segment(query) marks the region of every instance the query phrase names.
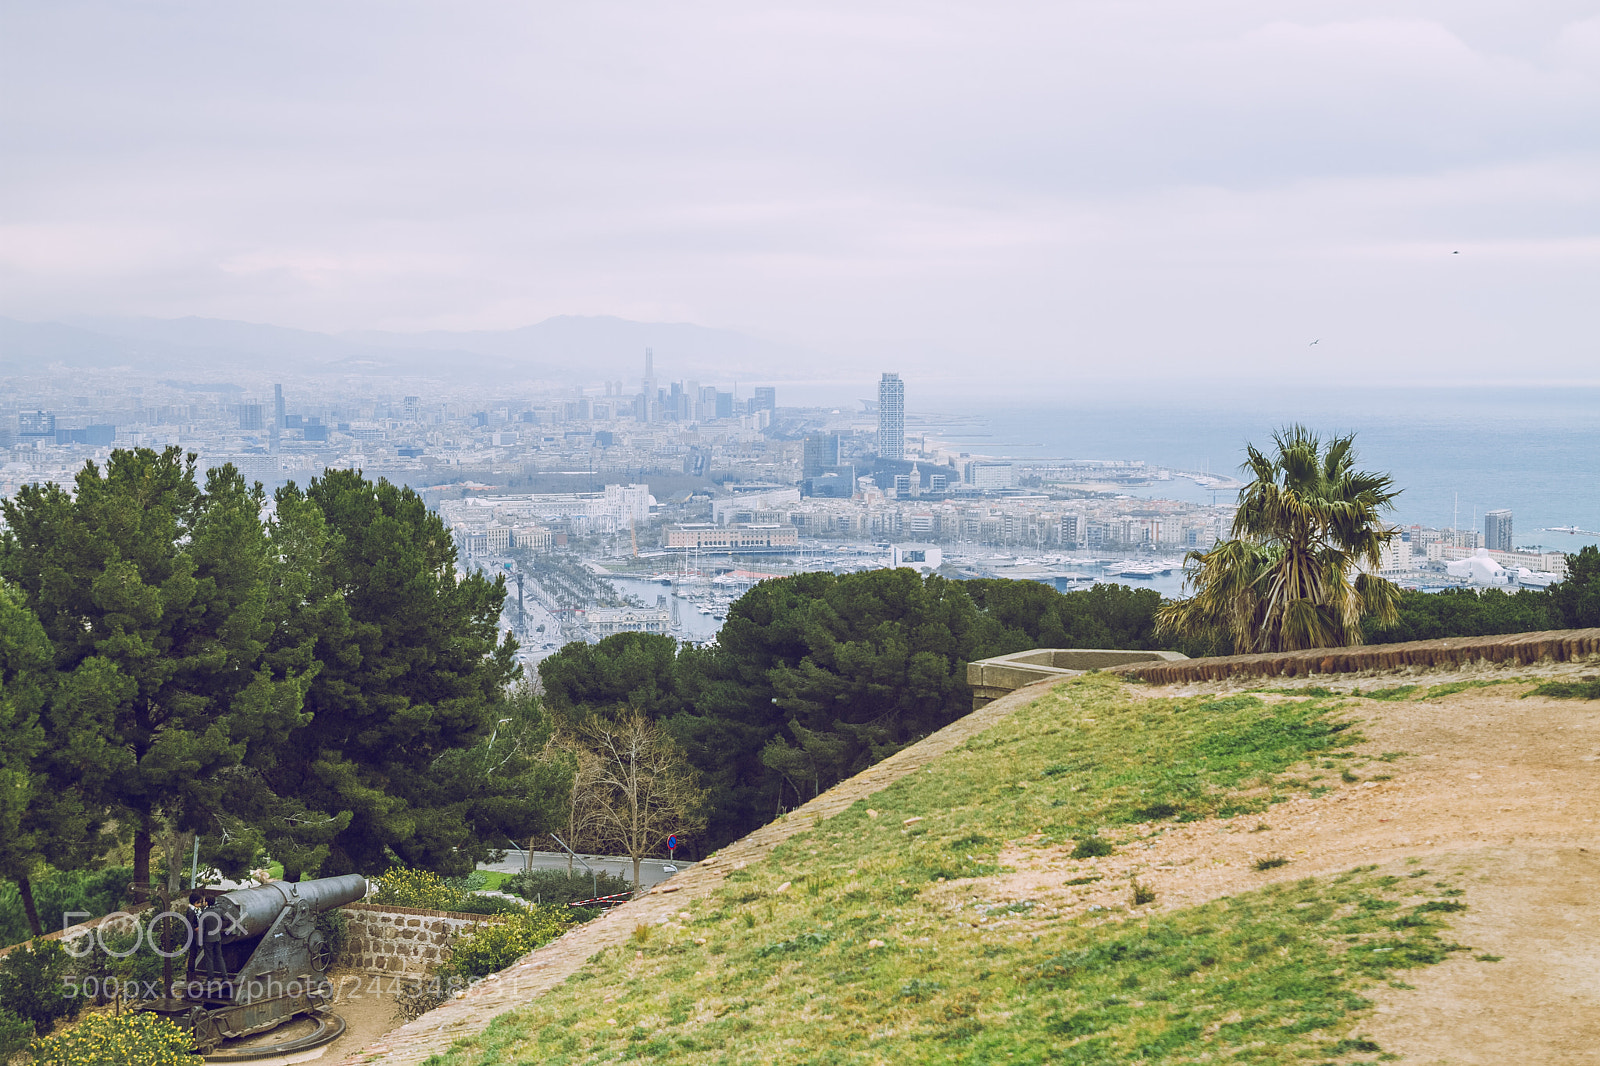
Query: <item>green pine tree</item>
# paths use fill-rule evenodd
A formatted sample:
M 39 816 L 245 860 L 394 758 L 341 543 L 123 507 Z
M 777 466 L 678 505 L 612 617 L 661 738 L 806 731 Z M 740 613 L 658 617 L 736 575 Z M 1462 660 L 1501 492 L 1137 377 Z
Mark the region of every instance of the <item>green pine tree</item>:
M 267 610 L 268 543 L 258 515 L 264 497 L 229 465 L 209 473 L 203 488 L 196 482 L 196 458 L 173 447 L 159 453 L 146 449 L 114 451 L 104 469 L 86 463 L 70 494 L 58 485 L 27 486 L 4 505 L 8 529 L 0 572 L 21 589 L 53 644 L 63 720 L 93 733 L 77 743 L 94 762 L 80 766 L 89 804 L 107 811 L 133 832 L 135 892 L 149 884 L 152 841 L 160 830 L 212 831 L 231 800 L 228 771 L 242 763 L 250 747 L 281 743 L 291 727 L 305 720 L 301 706 L 306 677 L 278 675 L 261 660 L 274 623 Z
M 490 772 L 469 754 L 492 735 L 506 709 L 506 688 L 517 675 L 514 641 L 497 636 L 505 582 L 456 573 L 454 547 L 446 528 L 414 492 L 349 471 L 330 471 L 303 490 L 291 484 L 277 494 L 278 524 L 273 533 L 280 559 L 290 560 L 279 594 L 290 609 L 270 656 L 303 663 L 308 652 L 321 664 L 306 693 L 311 722 L 296 729 L 260 773 L 281 808 L 267 825 L 270 849 L 285 860 L 286 873 L 367 871 L 381 868 L 395 855 L 404 862 L 445 872 L 466 872 L 507 837 L 529 836 L 539 825 L 541 803 L 519 793 L 530 785 L 513 767 Z

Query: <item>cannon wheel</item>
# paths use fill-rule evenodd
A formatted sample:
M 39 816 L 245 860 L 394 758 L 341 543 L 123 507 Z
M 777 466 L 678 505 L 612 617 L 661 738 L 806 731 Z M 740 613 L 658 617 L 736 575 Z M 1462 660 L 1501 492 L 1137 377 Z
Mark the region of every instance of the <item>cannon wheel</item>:
M 326 938 L 319 933 L 313 933 L 308 940 L 307 947 L 312 968 L 319 974 L 326 974 L 333 962 L 333 954 Z
M 202 1054 L 206 1054 L 218 1044 L 222 1038 L 219 1027 L 208 1011 L 195 1006 L 190 1012 L 188 1019 L 196 1049 Z

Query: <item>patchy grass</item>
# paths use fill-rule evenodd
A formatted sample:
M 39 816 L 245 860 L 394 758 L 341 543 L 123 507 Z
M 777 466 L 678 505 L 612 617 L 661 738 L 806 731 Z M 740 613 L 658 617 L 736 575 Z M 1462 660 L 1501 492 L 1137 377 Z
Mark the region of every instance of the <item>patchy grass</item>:
M 1421 686 L 1413 684 L 1369 691 L 1364 693 L 1358 688 L 1352 690 L 1350 696 L 1374 700 L 1388 701 L 1409 699 L 1413 695 L 1421 690 Z
M 1070 853 L 1071 858 L 1082 859 L 1107 856 L 1113 853 L 1114 847 L 1111 842 L 1100 836 L 1088 836 L 1076 844 Z
M 1534 695 L 1562 699 L 1582 699 L 1587 700 L 1600 699 L 1600 680 L 1583 680 L 1574 682 L 1545 682 L 1524 695 Z
M 1356 1029 L 1369 1004 L 1364 992 L 1461 949 L 1440 937 L 1455 900 L 1366 866 L 1335 877 L 1287 882 L 1173 912 L 1119 908 L 1084 918 L 986 891 L 1003 844 L 1069 838 L 1130 823 L 1157 802 L 1203 818 L 1240 802 L 1239 789 L 1270 798 L 1291 765 L 1350 739 L 1323 705 L 1236 698 L 1130 701 L 1117 680 L 1091 675 L 1068 683 L 972 742 L 871 797 L 882 818 L 870 819 L 862 802 L 783 844 L 769 859 L 733 873 L 712 897 L 687 904 L 688 917 L 598 956 L 577 976 L 431 1061 L 440 1066 L 612 1063 L 1022 1063 L 1179 1062 L 1301 1063 L 1378 1049 Z M 783 882 L 817 884 L 817 892 L 776 892 Z
M 1488 679 L 1466 680 L 1441 684 L 1429 687 L 1422 699 L 1434 699 L 1469 690 L 1500 685 L 1526 683 L 1526 678 L 1501 678 L 1499 679 Z

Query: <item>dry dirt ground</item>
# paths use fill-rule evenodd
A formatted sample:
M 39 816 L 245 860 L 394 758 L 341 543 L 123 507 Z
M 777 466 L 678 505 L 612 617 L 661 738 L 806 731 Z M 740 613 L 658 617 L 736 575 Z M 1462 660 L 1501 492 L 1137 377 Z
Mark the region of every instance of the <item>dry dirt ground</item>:
M 953 910 L 982 896 L 986 903 L 1029 899 L 1050 912 L 1120 916 L 1130 907 L 1130 878 L 1155 890 L 1157 909 L 1187 906 L 1270 883 L 1374 864 L 1402 873 L 1425 868 L 1465 889 L 1469 910 L 1453 918 L 1454 938 L 1475 950 L 1405 976 L 1415 990 L 1384 989 L 1365 1033 L 1411 1064 L 1600 1064 L 1600 789 L 1600 703 L 1527 696 L 1532 682 L 1477 688 L 1429 700 L 1351 700 L 1347 709 L 1365 738 L 1350 757 L 1291 772 L 1336 788 L 1317 799 L 1301 795 L 1262 814 L 1182 824 L 1162 823 L 1130 827 L 1116 838 L 1124 845 L 1107 858 L 1072 860 L 1065 846 L 1007 848 L 1000 861 L 1016 871 L 1001 878 L 946 885 L 941 893 Z M 1194 694 L 1196 686 L 1140 689 L 1149 697 Z M 1287 858 L 1281 867 L 1258 872 L 1258 859 Z M 1457 675 L 1429 674 L 1427 685 L 1457 679 Z M 1096 875 L 1102 880 L 1075 887 L 1063 882 Z M 1342 780 L 1345 767 L 1359 781 Z

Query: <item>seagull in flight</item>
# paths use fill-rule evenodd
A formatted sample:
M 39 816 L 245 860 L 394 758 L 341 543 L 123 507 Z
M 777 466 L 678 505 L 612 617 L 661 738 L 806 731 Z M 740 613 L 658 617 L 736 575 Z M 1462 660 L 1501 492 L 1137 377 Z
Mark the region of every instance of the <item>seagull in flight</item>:
M 1320 337 L 1319 339 L 1314 340 L 1307 346 L 1314 346 L 1320 343 Z

